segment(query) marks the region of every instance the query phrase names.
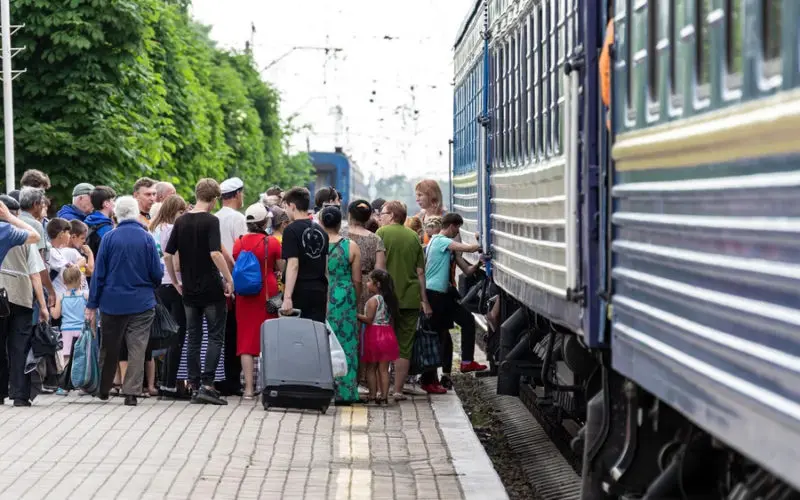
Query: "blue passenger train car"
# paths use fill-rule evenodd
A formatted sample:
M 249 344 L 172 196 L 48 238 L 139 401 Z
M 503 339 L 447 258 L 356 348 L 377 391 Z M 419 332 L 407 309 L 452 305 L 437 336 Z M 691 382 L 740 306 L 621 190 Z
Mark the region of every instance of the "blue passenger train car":
M 465 218 L 464 240 L 477 230 L 490 260 L 484 304 L 478 312 L 498 316 L 500 327 L 487 331 L 487 345 L 501 394 L 532 393 L 559 418 L 580 424 L 572 446 L 583 454 L 583 498 L 796 498 L 800 489 L 800 185 L 800 88 L 800 30 L 788 20 L 800 19 L 800 3 L 793 0 L 477 0 L 458 31 L 455 48 L 453 208 Z M 611 128 L 607 130 L 600 95 L 599 59 L 609 17 L 615 33 L 611 54 Z
M 310 152 L 311 161 L 315 169 L 315 177 L 308 187 L 312 194 L 318 189 L 329 186 L 335 187 L 342 197 L 342 206 L 346 208 L 351 201 L 357 199 L 369 199 L 369 191 L 362 172 L 354 162 L 339 147 L 333 152 Z

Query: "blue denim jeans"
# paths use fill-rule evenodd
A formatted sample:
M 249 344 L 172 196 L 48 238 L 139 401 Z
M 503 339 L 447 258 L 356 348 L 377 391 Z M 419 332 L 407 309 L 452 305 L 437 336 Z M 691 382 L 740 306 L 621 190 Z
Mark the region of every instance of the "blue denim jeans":
M 186 314 L 187 334 L 187 365 L 190 383 L 197 388 L 200 384 L 213 387 L 216 372 L 224 342 L 227 313 L 226 301 L 222 300 L 205 306 L 196 306 L 184 305 Z M 202 323 L 203 316 L 207 317 L 208 337 L 205 361 L 201 374 L 201 365 L 200 356 L 203 336 Z

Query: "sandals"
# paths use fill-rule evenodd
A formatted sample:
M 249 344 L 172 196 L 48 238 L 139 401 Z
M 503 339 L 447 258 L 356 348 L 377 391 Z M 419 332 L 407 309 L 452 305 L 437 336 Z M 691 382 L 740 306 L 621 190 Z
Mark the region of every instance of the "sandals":
M 404 401 L 408 399 L 408 397 L 402 393 L 396 392 L 393 395 L 393 400 L 394 398 L 395 402 Z
M 249 394 L 245 393 L 242 397 L 242 399 L 246 401 L 250 401 L 255 400 L 255 394 Z

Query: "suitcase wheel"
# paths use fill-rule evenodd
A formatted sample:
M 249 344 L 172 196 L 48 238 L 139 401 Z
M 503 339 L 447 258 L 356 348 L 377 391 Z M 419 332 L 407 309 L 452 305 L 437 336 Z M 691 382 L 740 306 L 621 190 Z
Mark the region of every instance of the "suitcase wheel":
M 320 413 L 324 415 L 327 411 L 329 407 L 329 405 L 325 405 L 320 408 Z

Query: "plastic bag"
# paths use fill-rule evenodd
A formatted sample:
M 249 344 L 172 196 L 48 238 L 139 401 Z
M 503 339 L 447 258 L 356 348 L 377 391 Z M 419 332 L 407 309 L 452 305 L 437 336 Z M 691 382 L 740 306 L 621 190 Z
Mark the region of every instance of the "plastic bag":
M 178 343 L 178 333 L 180 328 L 178 324 L 163 304 L 157 297 L 157 302 L 154 313 L 154 319 L 151 326 L 150 339 L 151 344 L 154 350 L 169 348 Z
M 342 377 L 346 375 L 348 371 L 348 366 L 345 353 L 329 323 L 326 320 L 326 326 L 328 333 L 333 374 L 334 377 Z
M 99 388 L 100 379 L 99 358 L 99 348 L 90 326 L 87 321 L 77 341 L 75 342 L 71 360 L 72 365 L 70 374 L 73 386 L 81 389 L 90 394 L 96 392 Z

